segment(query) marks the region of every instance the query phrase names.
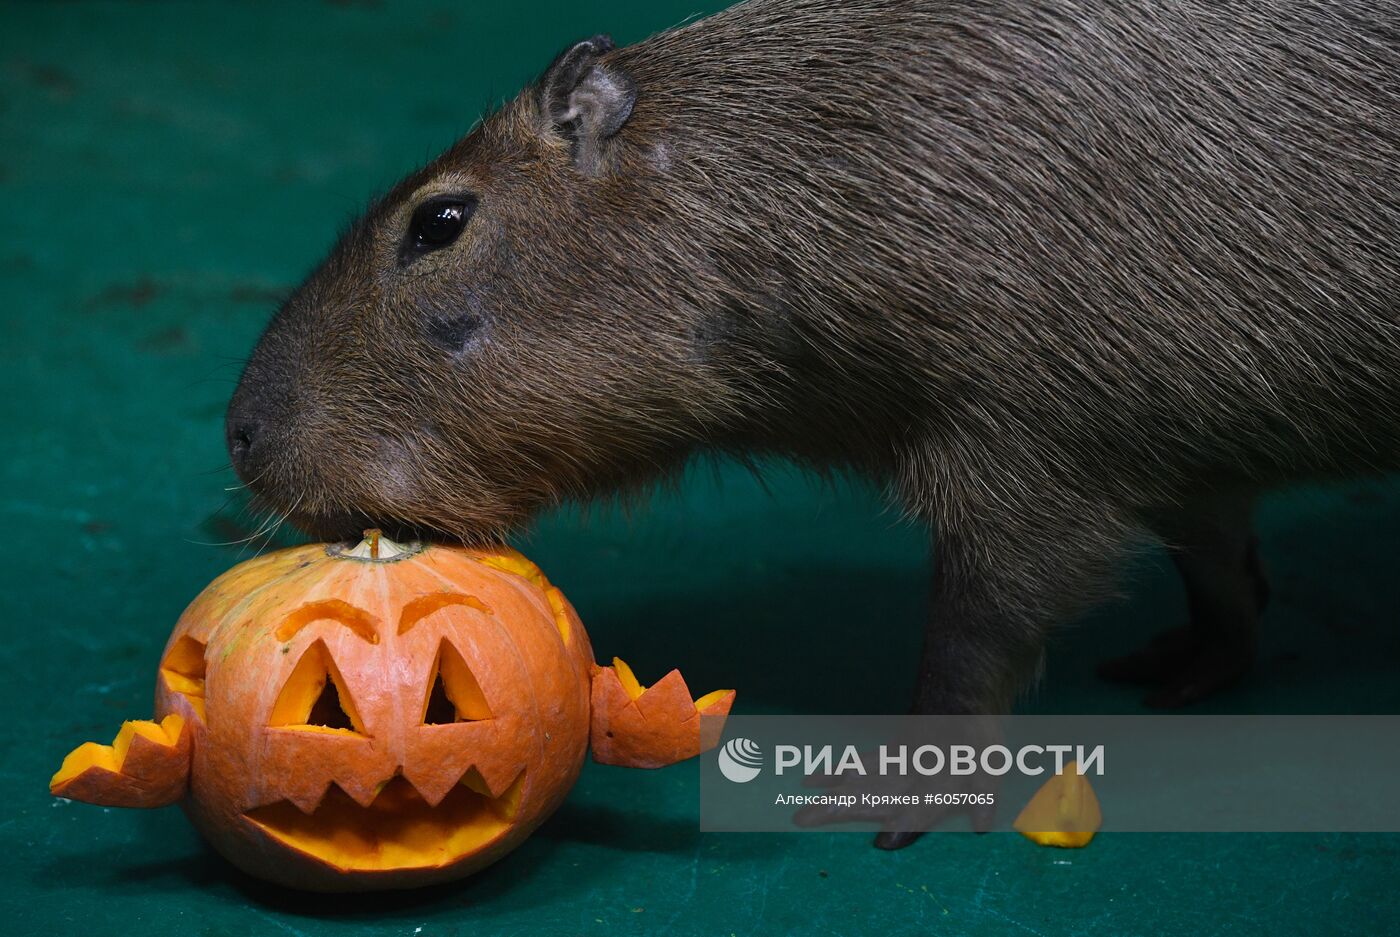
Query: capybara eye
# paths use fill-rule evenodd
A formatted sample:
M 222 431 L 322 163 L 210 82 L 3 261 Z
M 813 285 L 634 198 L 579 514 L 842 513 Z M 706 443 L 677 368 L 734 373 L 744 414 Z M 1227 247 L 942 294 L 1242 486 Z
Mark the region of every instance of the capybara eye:
M 414 211 L 409 227 L 404 259 L 447 246 L 456 240 L 475 206 L 475 200 L 453 197 L 435 199 L 425 202 Z

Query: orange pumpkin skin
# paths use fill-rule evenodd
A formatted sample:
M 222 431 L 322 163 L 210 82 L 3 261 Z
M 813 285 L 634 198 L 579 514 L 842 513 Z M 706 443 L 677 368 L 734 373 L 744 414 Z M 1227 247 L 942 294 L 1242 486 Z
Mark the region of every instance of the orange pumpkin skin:
M 527 560 L 512 551 L 487 552 L 433 545 L 390 559 L 355 558 L 317 543 L 277 552 L 241 564 L 214 581 L 182 614 L 163 655 L 156 696 L 156 716 L 183 715 L 193 746 L 186 813 L 206 838 L 235 865 L 256 876 L 299 888 L 336 891 L 411 887 L 457 878 L 486 866 L 518 845 L 559 806 L 579 774 L 589 744 L 592 656 L 588 638 L 571 606 Z M 317 688 L 316 671 L 334 685 L 353 729 L 332 729 L 296 722 Z M 436 697 L 437 716 L 425 722 L 438 669 L 449 704 Z

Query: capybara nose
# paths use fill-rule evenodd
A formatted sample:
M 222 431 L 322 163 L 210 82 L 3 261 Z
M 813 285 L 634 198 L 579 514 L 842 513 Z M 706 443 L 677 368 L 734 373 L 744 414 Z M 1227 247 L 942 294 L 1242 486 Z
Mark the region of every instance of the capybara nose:
M 247 481 L 258 450 L 259 423 L 251 417 L 236 413 L 231 410 L 226 421 L 226 443 L 232 464 L 239 477 Z

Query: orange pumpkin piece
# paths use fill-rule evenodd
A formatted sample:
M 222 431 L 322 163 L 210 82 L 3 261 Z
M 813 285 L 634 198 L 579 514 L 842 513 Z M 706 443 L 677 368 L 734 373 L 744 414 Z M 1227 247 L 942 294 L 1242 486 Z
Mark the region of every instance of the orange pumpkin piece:
M 694 701 L 678 670 L 672 670 L 650 688 L 642 687 L 627 664 L 614 657 L 612 668 L 595 666 L 592 687 L 592 746 L 595 760 L 601 763 L 643 768 L 660 767 L 693 757 L 717 745 L 724 716 L 728 715 L 735 697 L 734 690 L 714 691 Z M 722 717 L 702 720 L 701 716 Z
M 141 720 L 124 722 L 111 745 L 87 742 L 69 754 L 51 781 L 51 792 L 58 796 L 110 806 L 151 808 L 173 804 L 186 793 L 190 758 L 190 734 L 184 731 L 184 718 L 172 712 L 159 723 Z
M 727 715 L 735 694 L 725 690 L 694 701 L 677 671 L 645 691 L 620 661 L 610 668 L 595 666 L 587 634 L 572 607 L 533 564 L 515 551 L 395 544 L 371 530 L 359 546 L 309 545 L 273 553 L 239 565 L 214 581 L 181 616 L 165 649 L 156 682 L 156 722 L 127 722 L 110 747 L 88 743 L 71 752 L 49 785 L 55 795 L 112 806 L 155 807 L 180 800 L 188 816 L 215 848 L 248 873 L 296 887 L 331 891 L 416 886 L 463 876 L 496 860 L 520 843 L 561 804 L 581 769 L 592 733 L 597 760 L 649 768 L 674 763 L 716 744 L 720 719 L 701 738 L 701 715 Z
M 1102 816 L 1098 799 L 1089 782 L 1079 770 L 1077 762 L 1070 762 L 1063 773 L 1052 777 L 1036 792 L 1012 824 L 1014 828 L 1039 845 L 1066 848 L 1080 848 L 1088 844 L 1102 825 Z

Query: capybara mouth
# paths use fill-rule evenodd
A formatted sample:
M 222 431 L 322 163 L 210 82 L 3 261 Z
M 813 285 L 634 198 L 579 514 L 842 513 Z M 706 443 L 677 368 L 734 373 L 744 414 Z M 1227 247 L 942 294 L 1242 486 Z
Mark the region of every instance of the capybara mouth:
M 361 533 L 368 528 L 380 529 L 395 540 L 415 539 L 409 530 L 402 529 L 384 519 L 378 519 L 359 511 L 344 510 L 340 511 L 320 512 L 294 511 L 286 516 L 286 522 L 316 539 L 331 542 L 358 540 Z
M 286 799 L 247 811 L 244 815 L 277 842 L 340 871 L 388 871 L 442 867 L 478 851 L 506 833 L 514 821 L 524 774 L 498 798 L 460 782 L 436 805 L 430 805 L 410 782 L 398 775 L 385 784 L 368 806 L 360 805 L 335 784 L 330 785 L 323 800 L 308 814 Z
M 314 540 L 330 543 L 343 543 L 352 545 L 360 540 L 366 530 L 376 529 L 395 542 L 428 541 L 440 541 L 455 542 L 461 539 L 423 525 L 392 518 L 377 516 L 370 512 L 350 509 L 323 511 L 298 510 L 287 512 L 278 508 L 266 496 L 258 495 L 255 502 L 258 507 L 280 518 L 282 523 L 296 529 Z
M 285 522 L 316 540 L 332 543 L 347 543 L 352 545 L 360 540 L 367 529 L 377 529 L 390 539 L 402 543 L 417 541 L 428 543 L 443 543 L 485 547 L 503 542 L 504 529 L 492 526 L 478 528 L 469 524 L 460 527 L 417 519 L 408 520 L 396 517 L 379 515 L 366 511 L 347 510 L 327 512 L 296 511 L 285 515 Z

